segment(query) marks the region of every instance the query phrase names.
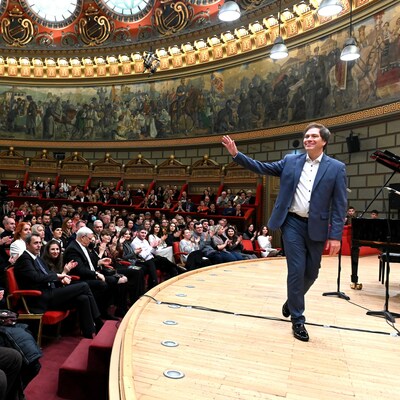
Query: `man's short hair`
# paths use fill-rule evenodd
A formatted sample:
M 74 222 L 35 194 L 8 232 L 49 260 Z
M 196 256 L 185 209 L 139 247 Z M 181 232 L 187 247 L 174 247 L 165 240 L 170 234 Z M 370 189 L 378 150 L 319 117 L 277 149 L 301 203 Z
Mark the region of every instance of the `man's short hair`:
M 77 238 L 82 238 L 80 237 L 86 236 L 92 234 L 94 234 L 92 230 L 90 228 L 86 227 L 81 227 L 77 232 Z
M 38 237 L 41 241 L 40 235 L 37 233 L 29 233 L 25 238 L 25 243 L 28 245 L 30 245 L 31 242 L 34 237 Z

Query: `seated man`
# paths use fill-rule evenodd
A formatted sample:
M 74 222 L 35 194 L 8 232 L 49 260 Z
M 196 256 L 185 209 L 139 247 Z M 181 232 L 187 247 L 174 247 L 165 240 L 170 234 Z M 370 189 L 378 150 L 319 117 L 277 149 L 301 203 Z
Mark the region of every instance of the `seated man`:
M 26 244 L 26 249 L 17 260 L 14 267 L 15 276 L 19 285 L 20 289 L 35 290 L 40 290 L 43 295 L 35 297 L 28 297 L 27 301 L 30 308 L 34 313 L 42 313 L 48 310 L 67 310 L 75 307 L 79 311 L 80 325 L 84 337 L 88 338 L 92 338 L 94 333 L 100 329 L 102 325 L 99 311 L 92 293 L 88 285 L 84 282 L 78 282 L 71 285 L 71 278 L 64 272 L 60 274 L 50 271 L 44 262 L 39 256 L 41 247 L 41 237 L 37 234 L 28 234 L 25 240 Z
M 108 307 L 113 301 L 113 295 L 115 300 L 116 310 L 116 316 L 122 316 L 126 313 L 127 307 L 126 285 L 127 281 L 127 277 L 116 275 L 106 276 L 100 272 L 101 267 L 111 264 L 111 258 L 100 258 L 95 252 L 91 251 L 95 245 L 95 240 L 93 231 L 86 227 L 82 227 L 77 231 L 76 240 L 70 242 L 64 253 L 64 263 L 74 261 L 78 263 L 72 273 L 79 276 L 81 280 L 86 281 L 92 291 L 103 318 L 108 319 L 117 319 L 107 312 Z
M 178 275 L 178 271 L 180 267 L 170 261 L 166 258 L 155 254 L 157 247 L 157 242 L 154 242 L 154 246 L 151 246 L 146 237 L 148 233 L 146 229 L 143 226 L 138 230 L 136 238 L 132 241 L 132 246 L 134 250 L 141 250 L 136 252 L 140 259 L 143 260 L 149 271 L 155 271 L 156 268 L 164 272 L 168 275 L 168 278 Z M 157 277 L 152 274 L 149 277 L 149 282 L 148 284 L 149 288 L 156 286 L 158 283 Z M 181 273 L 187 270 L 181 267 Z

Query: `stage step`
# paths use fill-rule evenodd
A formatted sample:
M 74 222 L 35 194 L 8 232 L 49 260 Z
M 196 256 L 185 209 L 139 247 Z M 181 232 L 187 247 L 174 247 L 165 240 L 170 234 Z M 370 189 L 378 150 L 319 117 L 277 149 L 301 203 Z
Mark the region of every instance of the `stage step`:
M 119 325 L 119 321 L 106 321 L 98 335 L 93 339 L 82 339 L 78 345 L 60 368 L 59 372 L 58 389 L 57 393 L 59 397 L 77 400 L 85 400 L 89 398 L 95 398 L 98 400 L 107 399 L 108 391 L 108 380 L 109 366 L 113 342 Z

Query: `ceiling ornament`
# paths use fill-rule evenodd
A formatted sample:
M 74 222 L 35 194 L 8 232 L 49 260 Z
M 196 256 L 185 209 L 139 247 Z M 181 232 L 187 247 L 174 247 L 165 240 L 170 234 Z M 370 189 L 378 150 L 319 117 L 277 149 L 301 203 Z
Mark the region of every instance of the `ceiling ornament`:
M 32 23 L 29 19 L 23 18 L 23 13 L 17 6 L 13 6 L 15 7 L 9 12 L 9 18 L 4 18 L 1 23 L 2 32 L 4 41 L 9 45 L 17 47 L 23 47 L 33 39 L 34 33 L 34 28 Z
M 54 45 L 54 41 L 53 34 L 52 32 L 44 32 L 36 35 L 35 40 L 36 44 L 40 46 L 41 47 L 49 47 Z
M 180 1 L 173 2 L 172 0 L 163 0 L 160 7 L 156 8 L 154 13 L 154 17 L 156 28 L 159 33 L 163 35 L 171 35 L 176 33 L 184 29 L 188 25 L 191 20 L 193 16 L 193 10 L 191 6 L 187 6 L 184 2 Z
M 79 40 L 78 35 L 72 32 L 62 32 L 61 36 L 61 40 L 60 42 L 62 47 L 75 47 L 79 46 Z
M 95 46 L 99 45 L 103 43 L 109 38 L 111 31 L 111 25 L 107 17 L 103 16 L 99 16 L 99 10 L 95 8 L 90 4 L 88 8 L 85 12 L 85 16 L 79 20 L 79 32 L 82 42 L 87 45 L 91 46 Z
M 242 9 L 243 9 L 247 11 L 255 9 L 261 5 L 263 2 L 264 4 L 264 0 L 236 0 L 236 1 Z

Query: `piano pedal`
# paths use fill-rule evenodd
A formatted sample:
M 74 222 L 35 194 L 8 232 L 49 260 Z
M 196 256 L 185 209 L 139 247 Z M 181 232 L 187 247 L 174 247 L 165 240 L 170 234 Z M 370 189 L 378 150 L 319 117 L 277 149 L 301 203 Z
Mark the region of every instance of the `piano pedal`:
M 361 284 L 363 283 L 357 283 L 353 282 L 350 284 L 350 288 L 354 290 L 362 290 L 363 285 Z

